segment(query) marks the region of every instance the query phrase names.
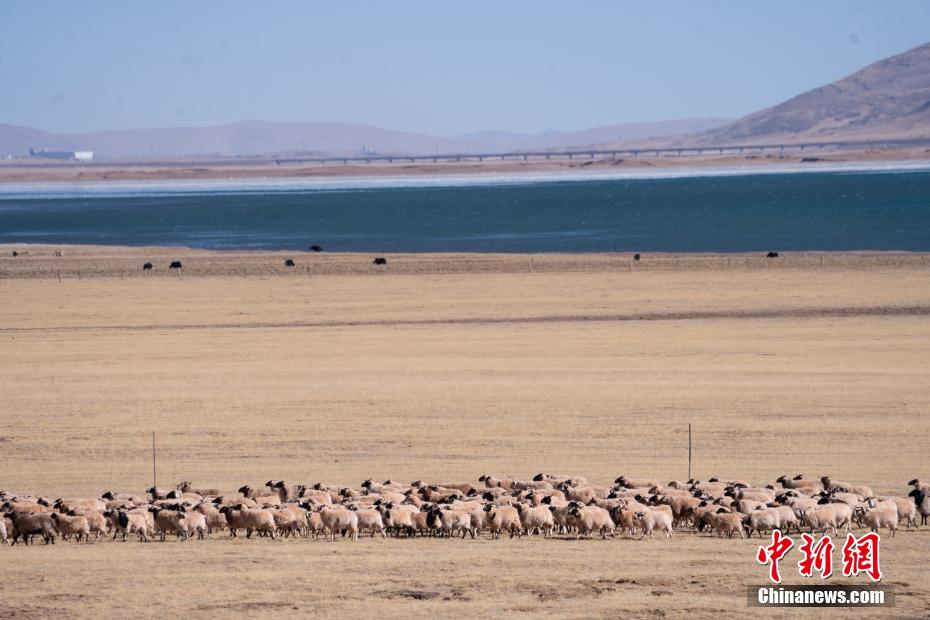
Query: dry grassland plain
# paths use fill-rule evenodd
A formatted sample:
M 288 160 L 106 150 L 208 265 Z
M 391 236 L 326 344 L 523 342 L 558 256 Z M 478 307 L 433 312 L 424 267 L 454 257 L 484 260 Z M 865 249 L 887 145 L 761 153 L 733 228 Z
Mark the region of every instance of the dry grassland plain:
M 48 247 L 5 247 L 0 264 L 0 488 L 15 493 L 96 496 L 108 489 L 140 492 L 151 484 L 151 431 L 157 431 L 159 485 L 188 480 L 229 490 L 275 478 L 357 485 L 366 478 L 473 480 L 482 474 L 530 476 L 540 471 L 574 473 L 605 483 L 620 475 L 687 478 L 687 426 L 694 425 L 694 476 L 736 477 L 761 482 L 800 472 L 870 483 L 877 492 L 906 494 L 909 478 L 930 479 L 930 273 L 926 255 L 813 255 L 768 261 L 747 257 L 646 257 L 634 265 L 627 256 L 390 256 L 388 267 L 375 272 L 363 255 L 298 256 L 295 270 L 284 270 L 281 253 L 217 254 L 187 250 L 68 248 L 57 258 Z M 682 531 L 670 540 L 366 540 L 362 541 L 212 539 L 205 542 L 60 544 L 0 549 L 0 617 L 278 615 L 401 616 L 712 617 L 745 615 L 745 586 L 765 583 L 765 569 L 753 561 L 758 541 L 724 540 Z M 883 539 L 884 582 L 897 588 L 897 607 L 870 615 L 928 617 L 930 527 Z M 165 272 L 168 259 L 183 258 L 184 278 Z M 782 564 L 787 583 L 801 582 L 791 557 Z M 142 275 L 144 260 L 156 262 L 156 273 Z M 798 616 L 754 609 L 759 615 Z

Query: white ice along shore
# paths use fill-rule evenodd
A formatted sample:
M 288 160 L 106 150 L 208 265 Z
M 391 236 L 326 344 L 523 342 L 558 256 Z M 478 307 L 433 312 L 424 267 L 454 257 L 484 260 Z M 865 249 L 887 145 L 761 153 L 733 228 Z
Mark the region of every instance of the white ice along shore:
M 705 167 L 658 170 L 650 169 L 633 169 L 621 171 L 559 171 L 504 173 L 481 173 L 435 175 L 341 176 L 305 178 L 260 178 L 238 179 L 123 181 L 53 182 L 0 184 L 0 199 L 33 199 L 95 197 L 131 197 L 136 196 L 265 193 L 293 193 L 323 191 L 345 191 L 383 189 L 478 187 L 509 186 L 554 183 L 622 180 L 650 180 L 713 177 L 824 173 L 853 174 L 884 173 L 902 173 L 930 171 L 930 160 L 909 161 L 784 164 L 769 166 Z

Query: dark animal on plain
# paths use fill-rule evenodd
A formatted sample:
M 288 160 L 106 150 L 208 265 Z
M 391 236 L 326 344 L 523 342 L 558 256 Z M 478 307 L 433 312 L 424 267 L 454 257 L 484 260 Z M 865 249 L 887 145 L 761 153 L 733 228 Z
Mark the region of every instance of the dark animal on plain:
M 19 254 L 16 250 L 12 251 L 12 255 L 13 257 L 17 257 Z
M 311 245 L 310 248 L 311 251 L 316 252 L 320 252 L 322 251 L 322 247 L 319 245 Z
M 153 268 L 153 264 L 150 262 L 146 262 L 143 266 L 143 271 L 151 271 Z
M 639 261 L 641 259 L 641 255 L 639 253 L 635 253 L 633 258 L 635 261 Z
M 287 258 L 284 262 L 285 267 L 294 267 L 295 263 L 293 259 Z
M 767 257 L 768 258 L 777 258 L 779 257 L 779 253 L 777 252 L 768 252 Z
M 182 265 L 181 261 L 172 261 L 170 264 L 169 269 L 181 269 Z
M 377 257 L 373 260 L 373 264 L 378 265 L 386 265 L 387 263 L 387 259 L 383 257 Z

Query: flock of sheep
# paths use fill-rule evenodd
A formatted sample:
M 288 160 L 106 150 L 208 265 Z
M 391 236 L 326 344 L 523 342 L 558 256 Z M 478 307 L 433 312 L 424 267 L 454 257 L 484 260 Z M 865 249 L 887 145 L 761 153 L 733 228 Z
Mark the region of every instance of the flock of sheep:
M 175 534 L 178 540 L 201 539 L 223 532 L 228 536 L 293 537 L 325 535 L 334 542 L 338 536 L 357 540 L 359 535 L 477 537 L 485 533 L 496 539 L 502 536 L 543 536 L 612 537 L 625 532 L 640 539 L 684 529 L 730 537 L 761 536 L 776 528 L 785 533 L 805 531 L 838 534 L 839 528 L 865 527 L 875 532 L 885 528 L 894 536 L 899 525 L 919 527 L 930 517 L 930 485 L 914 479 L 907 497 L 876 497 L 868 486 L 835 481 L 825 476 L 819 480 L 782 476 L 772 484 L 757 487 L 743 481 L 710 479 L 662 484 L 656 480 L 618 477 L 613 485 L 590 484 L 583 477 L 540 474 L 531 480 L 501 479 L 485 474 L 477 482 L 409 483 L 364 481 L 358 488 L 270 481 L 261 489 L 245 485 L 233 495 L 183 482 L 174 489 L 149 488 L 149 497 L 107 491 L 99 498 L 50 498 L 0 493 L 3 515 L 0 521 L 0 539 L 9 544 L 34 542 L 36 536 L 53 545 L 57 537 L 79 541 L 136 536 L 142 542 Z

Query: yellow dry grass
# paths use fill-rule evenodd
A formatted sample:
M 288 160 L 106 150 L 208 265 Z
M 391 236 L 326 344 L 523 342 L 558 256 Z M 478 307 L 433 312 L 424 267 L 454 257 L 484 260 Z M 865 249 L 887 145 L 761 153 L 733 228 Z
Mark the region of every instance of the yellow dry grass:
M 185 479 L 228 489 L 273 478 L 355 484 L 366 478 L 475 480 L 482 473 L 530 476 L 538 471 L 567 472 L 606 482 L 621 474 L 683 479 L 687 476 L 687 424 L 694 425 L 695 473 L 770 481 L 780 474 L 802 472 L 870 483 L 877 491 L 902 494 L 912 476 L 929 479 L 930 433 L 930 272 L 918 259 L 884 266 L 865 257 L 824 270 L 815 263 L 790 268 L 564 271 L 555 266 L 545 273 L 369 274 L 298 277 L 187 276 L 183 279 L 106 276 L 59 281 L 44 276 L 0 279 L 0 489 L 51 495 L 97 495 L 107 489 L 141 491 L 151 482 L 150 431 L 158 432 L 160 485 Z M 729 541 L 683 533 L 670 541 L 523 541 L 369 540 L 358 542 L 213 540 L 205 543 L 58 545 L 0 550 L 1 615 L 285 615 L 323 613 L 382 616 L 544 614 L 566 617 L 743 615 L 746 584 L 763 584 L 764 568 L 753 564 L 756 542 Z M 925 529 L 883 541 L 886 581 L 899 589 L 895 615 L 925 615 L 930 603 L 925 558 L 930 536 Z M 143 254 L 125 251 L 135 263 Z

